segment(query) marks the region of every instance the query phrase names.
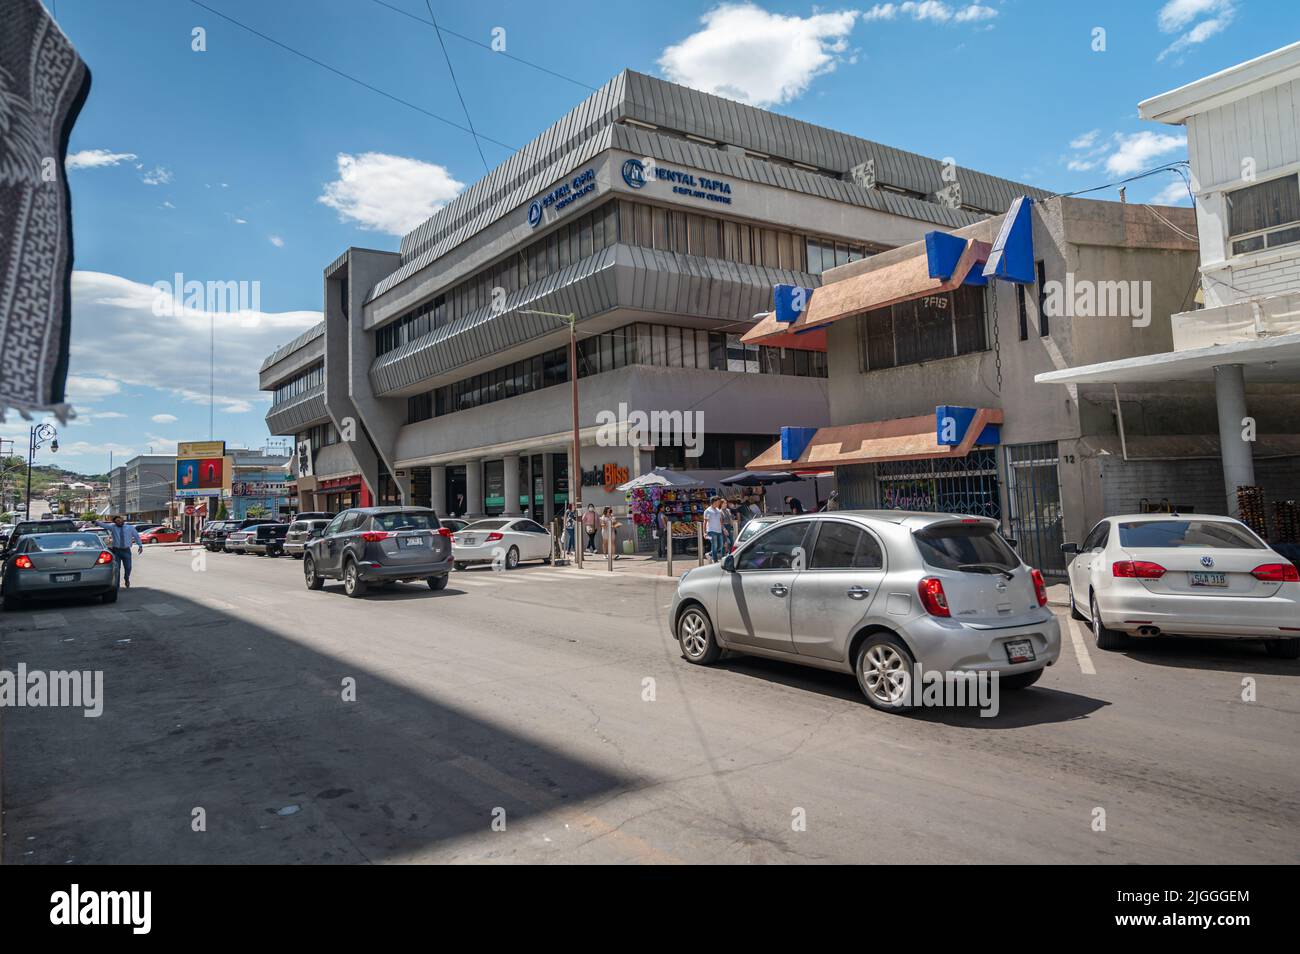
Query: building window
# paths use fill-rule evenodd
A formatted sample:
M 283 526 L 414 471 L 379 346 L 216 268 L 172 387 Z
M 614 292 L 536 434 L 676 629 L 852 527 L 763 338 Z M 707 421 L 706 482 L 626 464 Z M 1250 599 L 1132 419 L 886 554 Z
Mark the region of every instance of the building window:
M 1046 289 L 1045 262 L 1039 259 L 1036 263 L 1037 293 L 1037 302 L 1039 321 L 1039 332 L 1041 337 L 1047 337 L 1050 332 L 1049 317 L 1046 307 Z
M 274 389 L 273 396 L 273 406 L 295 398 L 310 390 L 323 385 L 323 362 L 315 365 Z
M 1018 318 L 1018 326 L 1019 340 L 1023 341 L 1027 340 L 1029 333 L 1028 329 L 1029 325 L 1028 318 L 1025 288 L 1023 284 L 1016 283 L 1016 294 Z
M 1295 174 L 1230 191 L 1226 194 L 1232 254 L 1236 255 L 1293 244 L 1300 243 L 1300 180 Z
M 867 313 L 859 319 L 859 333 L 864 371 L 868 371 L 919 363 L 987 350 L 987 318 L 983 287 L 962 286 L 953 292 L 908 301 Z

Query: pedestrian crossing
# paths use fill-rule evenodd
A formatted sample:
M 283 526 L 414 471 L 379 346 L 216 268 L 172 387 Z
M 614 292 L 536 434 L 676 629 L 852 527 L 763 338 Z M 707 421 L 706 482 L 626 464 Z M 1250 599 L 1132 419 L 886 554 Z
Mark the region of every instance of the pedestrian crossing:
M 452 573 L 449 582 L 451 588 L 478 588 L 502 585 L 515 585 L 532 582 L 558 583 L 594 581 L 607 583 L 630 580 L 653 580 L 658 578 L 646 574 L 611 572 L 603 570 L 584 570 L 557 568 L 533 568 L 522 567 L 509 571 L 477 570 L 457 571 Z

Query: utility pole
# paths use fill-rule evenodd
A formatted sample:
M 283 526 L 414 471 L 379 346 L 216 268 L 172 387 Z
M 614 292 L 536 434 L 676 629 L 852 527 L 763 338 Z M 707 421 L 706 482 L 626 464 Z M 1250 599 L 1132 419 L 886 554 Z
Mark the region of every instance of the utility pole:
M 57 453 L 58 448 L 57 431 L 52 425 L 43 423 L 30 428 L 29 439 L 29 451 L 27 467 L 26 502 L 26 518 L 31 519 L 30 507 L 33 462 L 36 450 L 46 442 L 51 442 L 51 451 Z
M 529 309 L 520 313 L 547 316 L 562 319 L 568 323 L 570 334 L 569 338 L 568 361 L 571 384 L 571 412 L 573 473 L 569 474 L 570 494 L 575 510 L 575 521 L 581 521 L 582 493 L 582 477 L 579 422 L 578 372 L 576 344 L 576 313 L 564 314 Z M 578 539 L 582 532 L 579 527 L 575 526 L 575 562 L 578 567 L 582 567 L 584 543 Z

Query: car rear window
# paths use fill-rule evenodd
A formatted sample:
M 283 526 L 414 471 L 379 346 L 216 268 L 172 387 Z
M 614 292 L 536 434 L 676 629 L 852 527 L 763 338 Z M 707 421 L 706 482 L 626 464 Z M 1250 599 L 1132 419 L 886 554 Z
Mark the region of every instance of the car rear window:
M 416 530 L 438 530 L 440 525 L 435 515 L 431 513 L 422 512 L 402 513 L 404 512 L 377 514 L 373 516 L 373 525 L 375 529 L 387 531 Z
M 480 520 L 468 525 L 465 529 L 480 530 L 497 530 L 506 526 L 511 521 L 501 520 Z
M 966 524 L 936 524 L 913 534 L 925 563 L 936 568 L 951 570 L 966 569 L 973 572 L 989 572 L 995 569 L 1013 570 L 1020 565 L 1019 558 L 999 535 L 994 527 L 984 523 Z
M 41 550 L 45 551 L 79 549 L 91 549 L 98 550 L 102 549 L 102 541 L 98 536 L 92 533 L 53 533 L 34 536 L 35 545 Z
M 1137 521 L 1119 524 L 1121 548 L 1175 548 L 1192 547 L 1202 549 L 1265 549 L 1264 545 L 1243 526 L 1229 522 L 1180 519 Z

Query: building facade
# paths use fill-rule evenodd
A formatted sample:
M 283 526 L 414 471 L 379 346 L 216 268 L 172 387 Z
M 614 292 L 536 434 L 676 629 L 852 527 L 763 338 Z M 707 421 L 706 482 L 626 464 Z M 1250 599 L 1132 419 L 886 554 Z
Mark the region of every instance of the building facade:
M 109 509 L 111 513 L 127 515 L 134 522 L 153 521 L 163 522 L 170 517 L 170 507 L 175 495 L 175 455 L 139 455 L 128 460 L 124 465 L 113 468 L 110 474 Z
M 684 470 L 708 483 L 742 468 L 791 417 L 814 424 L 827 422 L 827 356 L 747 345 L 741 339 L 781 281 L 816 287 L 822 273 L 917 240 L 932 229 L 960 229 L 1006 209 L 1027 187 L 625 71 L 403 239 L 398 253 L 350 248 L 324 270 L 324 321 L 266 359 L 260 385 L 274 394 L 267 427 L 298 441 L 300 505 L 333 510 L 348 504 L 407 501 L 455 514 L 530 513 L 545 520 L 580 491 L 583 502 L 624 507 L 617 485 L 658 465 Z M 576 373 L 582 474 L 574 474 L 571 380 Z M 569 361 L 570 315 L 577 340 L 576 368 Z M 638 411 L 655 424 L 649 431 L 634 424 Z

